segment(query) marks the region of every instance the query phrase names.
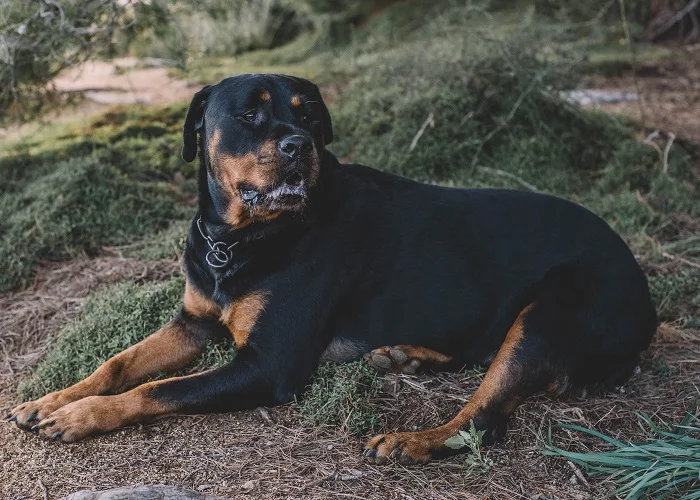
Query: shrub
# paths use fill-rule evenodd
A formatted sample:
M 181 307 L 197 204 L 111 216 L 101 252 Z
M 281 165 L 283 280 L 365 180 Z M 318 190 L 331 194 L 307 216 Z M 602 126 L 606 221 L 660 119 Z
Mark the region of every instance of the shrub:
M 83 253 L 93 254 L 103 246 L 128 244 L 149 235 L 142 249 L 153 256 L 176 256 L 178 229 L 166 230 L 173 222 L 189 219 L 195 210 L 189 206 L 195 191 L 196 166 L 184 164 L 179 157 L 181 116 L 185 113 L 183 105 L 145 111 L 128 108 L 115 110 L 97 119 L 85 130 L 70 127 L 46 137 L 34 136 L 20 143 L 8 146 L 0 160 L 0 171 L 3 181 L 0 185 L 0 291 L 7 291 L 27 284 L 40 260 L 66 260 Z
M 6 109 L 22 92 L 33 93 L 43 90 L 47 84 L 60 70 L 81 63 L 93 54 L 106 48 L 111 39 L 111 34 L 126 22 L 124 4 L 116 0 L 64 0 L 48 2 L 36 0 L 0 0 L 0 89 L 0 108 Z
M 100 246 L 124 244 L 162 227 L 179 212 L 172 197 L 163 186 L 135 182 L 127 178 L 117 169 L 89 156 L 59 163 L 53 172 L 29 183 L 16 194 L 6 193 L 0 200 L 0 293 L 28 283 L 39 260 L 59 260 L 71 258 L 83 252 L 95 252 Z
M 350 81 L 346 99 L 334 114 L 338 140 L 331 148 L 339 154 L 391 171 L 426 181 L 493 184 L 493 171 L 506 172 L 541 190 L 562 193 L 582 190 L 591 186 L 597 173 L 609 166 L 611 153 L 621 141 L 632 139 L 631 132 L 605 115 L 585 112 L 566 102 L 554 91 L 571 85 L 572 64 L 554 55 L 547 60 L 528 28 L 504 40 L 491 38 L 480 32 L 449 32 L 439 36 L 436 27 L 423 29 L 434 35 L 377 56 L 361 68 L 362 75 Z M 474 23 L 479 13 L 466 11 L 464 23 Z M 438 17 L 432 24 L 443 25 L 444 18 Z

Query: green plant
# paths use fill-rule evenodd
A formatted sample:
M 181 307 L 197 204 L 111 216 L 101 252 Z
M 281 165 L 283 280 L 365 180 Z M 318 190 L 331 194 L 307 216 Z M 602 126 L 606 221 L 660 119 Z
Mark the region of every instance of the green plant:
M 686 269 L 675 273 L 650 277 L 649 284 L 653 299 L 657 305 L 659 316 L 662 321 L 675 321 L 680 320 L 683 327 L 692 328 L 700 326 L 700 315 L 698 311 L 700 307 L 700 274 Z
M 468 474 L 479 475 L 485 474 L 492 467 L 493 462 L 488 456 L 488 452 L 482 451 L 482 444 L 485 431 L 478 431 L 475 427 L 473 421 L 470 421 L 469 431 L 460 430 L 457 435 L 447 439 L 444 444 L 449 448 L 456 450 L 462 450 L 466 448 L 467 454 L 464 465 Z
M 312 426 L 328 425 L 335 426 L 351 434 L 364 435 L 377 429 L 380 415 L 379 410 L 374 400 L 380 392 L 380 381 L 375 370 L 362 361 L 338 365 L 328 363 L 320 365 L 305 393 L 299 407 L 300 412 Z
M 88 156 L 59 163 L 52 173 L 26 184 L 22 190 L 15 194 L 6 193 L 0 201 L 0 291 L 6 291 L 28 283 L 39 260 L 59 260 L 71 258 L 83 252 L 94 253 L 100 246 L 125 244 L 164 225 L 179 213 L 172 196 L 160 185 L 136 183 L 114 168 Z
M 134 34 L 120 44 L 135 55 L 167 58 L 183 70 L 188 62 L 206 56 L 218 56 L 231 57 L 244 52 L 263 49 L 270 49 L 288 43 L 310 27 L 309 10 L 305 5 L 281 0 L 159 0 L 150 2 L 139 2 L 135 7 L 136 26 Z
M 137 245 L 146 258 L 175 257 L 181 253 L 181 237 L 194 211 L 190 206 L 195 192 L 195 167 L 183 163 L 177 152 L 180 142 L 180 124 L 185 108 L 181 105 L 144 111 L 133 108 L 116 109 L 97 119 L 85 129 L 71 126 L 31 136 L 15 144 L 2 145 L 0 156 L 0 248 L 0 292 L 15 289 L 29 283 L 39 260 L 66 260 L 85 253 L 93 256 L 102 246 L 130 244 L 144 237 L 144 244 Z
M 650 439 L 642 442 L 626 443 L 612 438 L 598 431 L 574 425 L 564 424 L 550 427 L 546 447 L 545 455 L 562 457 L 579 465 L 592 474 L 607 476 L 619 486 L 615 494 L 631 500 L 643 498 L 674 498 L 689 500 L 700 498 L 700 419 L 693 408 L 677 426 L 656 425 L 647 415 L 635 414 Z M 586 453 L 566 451 L 553 445 L 552 429 L 565 429 L 582 433 L 587 436 L 600 439 L 608 446 L 605 451 Z

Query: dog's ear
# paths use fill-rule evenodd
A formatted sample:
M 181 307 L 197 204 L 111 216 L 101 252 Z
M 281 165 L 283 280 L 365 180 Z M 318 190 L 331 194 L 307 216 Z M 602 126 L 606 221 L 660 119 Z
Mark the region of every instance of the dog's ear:
M 198 147 L 197 140 L 197 133 L 202 128 L 204 119 L 204 107 L 205 101 L 211 91 L 212 87 L 208 85 L 204 87 L 194 95 L 189 107 L 185 120 L 183 130 L 183 145 L 181 155 L 184 161 L 189 162 L 193 161 L 196 156 Z
M 319 88 L 314 84 L 309 82 L 309 84 L 312 88 L 315 96 L 321 108 L 322 128 L 324 143 L 326 146 L 332 142 L 334 137 L 331 117 L 328 109 L 321 95 Z

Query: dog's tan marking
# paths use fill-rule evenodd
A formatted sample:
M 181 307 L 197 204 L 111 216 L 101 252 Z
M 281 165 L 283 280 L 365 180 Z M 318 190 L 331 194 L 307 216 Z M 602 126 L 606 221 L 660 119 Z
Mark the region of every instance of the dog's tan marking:
M 211 137 L 208 138 L 207 145 L 207 150 L 210 160 L 218 156 L 218 149 L 221 138 L 221 129 L 215 129 Z
M 263 91 L 260 95 L 260 99 L 264 102 L 266 102 L 270 101 L 271 97 L 270 93 L 266 91 Z
M 281 214 L 283 210 L 272 210 L 265 207 L 263 203 L 247 203 L 243 201 L 240 191 L 241 184 L 245 184 L 263 193 L 268 191 L 280 182 L 280 159 L 276 141 L 268 140 L 264 141 L 257 151 L 252 151 L 242 155 L 231 155 L 220 150 L 221 132 L 217 129 L 209 137 L 206 147 L 211 168 L 211 172 L 229 200 L 229 204 L 223 217 L 228 224 L 236 228 L 242 228 L 255 221 L 271 221 Z M 313 154 L 307 180 L 309 189 L 316 185 L 320 170 L 320 161 L 314 145 Z
M 379 435 L 371 439 L 366 446 L 366 454 L 371 461 L 382 464 L 392 458 L 397 458 L 402 464 L 425 463 L 437 453 L 446 450 L 444 443 L 447 439 L 457 434 L 459 430 L 468 427 L 470 422 L 482 411 L 493 409 L 505 416 L 510 415 L 525 397 L 518 389 L 524 371 L 516 359 L 516 352 L 523 339 L 524 331 L 523 325 L 525 317 L 534 305 L 530 305 L 522 311 L 510 329 L 483 381 L 466 406 L 448 423 L 436 428 L 424 431 Z
M 184 304 L 184 309 L 193 316 L 201 318 L 217 318 L 220 316 L 221 310 L 219 306 L 196 290 L 196 289 L 188 280 L 185 287 Z
M 55 411 L 44 420 L 40 422 L 38 432 L 41 437 L 58 439 L 64 442 L 74 442 L 92 435 L 111 431 L 115 429 L 140 422 L 148 421 L 169 414 L 174 410 L 167 407 L 150 397 L 151 390 L 163 380 L 142 385 L 128 392 L 122 394 L 109 396 L 90 396 L 71 403 Z
M 291 104 L 293 107 L 297 107 L 301 106 L 302 102 L 301 97 L 298 95 L 294 95 L 291 99 Z
M 184 322 L 174 320 L 142 341 L 130 347 L 108 360 L 87 378 L 63 390 L 50 393 L 37 400 L 17 406 L 11 414 L 17 418 L 18 425 L 27 426 L 35 420 L 42 420 L 60 408 L 87 397 L 109 394 L 118 394 L 157 374 L 171 372 L 188 366 L 201 352 L 205 343 L 205 339 L 190 335 Z
M 221 138 L 221 131 L 217 130 L 211 136 L 207 145 L 212 172 L 217 181 L 229 199 L 229 203 L 224 218 L 227 223 L 236 228 L 242 228 L 256 220 L 269 221 L 280 215 L 281 211 L 277 210 L 268 210 L 258 204 L 253 205 L 246 203 L 242 200 L 239 187 L 244 183 L 262 192 L 269 190 L 275 183 L 278 173 L 279 157 L 275 141 L 269 140 L 264 142 L 256 153 L 251 152 L 238 156 L 220 152 L 219 145 Z
M 241 349 L 247 345 L 250 333 L 267 303 L 267 292 L 257 291 L 248 294 L 236 300 L 224 309 L 221 316 L 221 322 L 227 326 L 233 336 L 235 343 L 237 349 Z

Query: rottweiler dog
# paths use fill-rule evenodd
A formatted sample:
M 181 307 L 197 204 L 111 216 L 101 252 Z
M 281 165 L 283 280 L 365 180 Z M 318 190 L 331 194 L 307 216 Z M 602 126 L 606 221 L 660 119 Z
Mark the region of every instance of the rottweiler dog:
M 198 209 L 190 228 L 184 258 L 187 280 L 181 312 L 160 330 L 111 359 L 79 384 L 16 407 L 8 418 L 44 437 L 70 442 L 128 425 L 176 413 L 222 412 L 286 403 L 301 395 L 319 363 L 366 359 L 378 369 L 405 374 L 425 370 L 456 370 L 477 364 L 489 366 L 483 382 L 466 405 L 450 422 L 434 429 L 374 436 L 362 454 L 371 462 L 421 463 L 450 452 L 444 442 L 472 423 L 490 443 L 504 434 L 509 416 L 526 397 L 538 392 L 559 394 L 571 388 L 618 386 L 630 376 L 658 326 L 646 278 L 626 244 L 603 220 L 577 204 L 544 194 L 500 189 L 457 189 L 424 184 L 360 165 L 341 164 L 326 148 L 334 139 L 331 118 L 317 86 L 306 80 L 285 75 L 251 74 L 228 78 L 195 94 L 184 121 L 182 158 L 191 163 L 199 151 Z M 231 364 L 193 375 L 141 383 L 155 375 L 184 368 L 200 354 L 208 340 L 232 335 L 238 352 Z

